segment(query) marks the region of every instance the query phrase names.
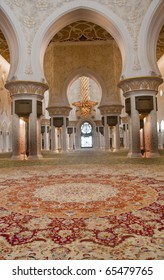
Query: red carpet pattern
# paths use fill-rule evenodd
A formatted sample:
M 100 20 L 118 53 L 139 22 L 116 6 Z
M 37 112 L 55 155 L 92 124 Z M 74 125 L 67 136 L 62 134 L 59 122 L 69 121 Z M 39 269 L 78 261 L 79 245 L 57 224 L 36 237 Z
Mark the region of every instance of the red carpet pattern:
M 163 200 L 164 196 L 163 191 L 164 181 L 161 179 L 136 176 L 130 176 L 126 174 L 115 175 L 106 173 L 100 174 L 91 173 L 78 174 L 74 175 L 73 173 L 55 174 L 52 171 L 46 174 L 38 173 L 33 174 L 29 172 L 28 174 L 17 177 L 8 176 L 0 179 L 0 259 L 161 259 L 164 257 L 163 248 L 163 239 L 162 234 L 163 228 Z

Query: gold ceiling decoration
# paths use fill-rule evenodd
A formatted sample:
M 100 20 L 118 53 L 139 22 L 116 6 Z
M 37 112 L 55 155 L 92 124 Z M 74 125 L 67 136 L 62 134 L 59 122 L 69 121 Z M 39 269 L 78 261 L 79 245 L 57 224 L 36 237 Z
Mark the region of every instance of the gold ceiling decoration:
M 157 59 L 158 61 L 160 58 L 164 53 L 164 26 L 163 26 L 160 32 L 157 44 L 157 48 L 156 52 L 157 54 L 156 53 Z
M 105 41 L 112 40 L 113 38 L 108 32 L 96 24 L 84 21 L 78 21 L 67 26 L 61 30 L 55 35 L 51 41 L 52 42 L 65 42 L 90 41 Z M 9 63 L 10 61 L 10 57 L 8 45 L 4 36 L 1 30 L 0 31 L 0 53 Z M 159 39 L 158 39 L 156 52 L 157 60 L 164 54 L 164 26 L 163 26 L 159 35 Z
M 2 55 L 9 63 L 10 61 L 10 57 L 8 45 L 6 40 L 1 30 L 0 31 L 0 55 Z
M 76 106 L 77 110 L 77 112 L 79 111 L 81 116 L 87 117 L 88 116 L 92 113 L 92 111 L 94 108 L 98 103 L 90 100 L 89 91 L 89 78 L 84 76 L 80 78 L 80 86 L 81 100 L 77 102 L 72 103 L 73 106 Z
M 102 41 L 113 40 L 113 37 L 105 30 L 101 27 L 93 23 L 85 21 L 77 21 L 67 26 L 61 30 L 53 37 L 52 42 L 69 42 L 88 41 Z

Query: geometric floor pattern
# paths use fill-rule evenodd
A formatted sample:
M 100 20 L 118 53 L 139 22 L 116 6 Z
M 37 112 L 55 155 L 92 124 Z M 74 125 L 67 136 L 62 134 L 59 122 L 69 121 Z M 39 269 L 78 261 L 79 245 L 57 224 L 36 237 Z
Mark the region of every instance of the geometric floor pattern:
M 21 259 L 52 260 L 105 259 L 146 259 L 164 259 L 163 219 L 164 215 L 164 179 L 163 166 L 154 167 L 154 165 L 144 166 L 140 164 L 130 166 L 125 164 L 110 165 L 102 164 L 60 165 L 47 164 L 45 159 L 45 164 L 41 166 L 27 166 L 7 168 L 1 168 L 0 179 L 0 260 Z

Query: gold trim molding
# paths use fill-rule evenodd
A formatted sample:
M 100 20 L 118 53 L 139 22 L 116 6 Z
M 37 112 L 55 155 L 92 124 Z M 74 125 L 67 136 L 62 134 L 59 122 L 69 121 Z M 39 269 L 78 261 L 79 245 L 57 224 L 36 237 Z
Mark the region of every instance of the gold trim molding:
M 45 83 L 43 83 L 35 81 L 10 81 L 12 82 L 7 82 L 5 86 L 6 89 L 9 90 L 11 96 L 16 95 L 28 94 L 30 95 L 34 94 L 43 96 L 45 91 L 48 90 L 48 85 Z
M 46 119 L 45 118 L 41 119 L 41 125 L 44 125 L 47 126 L 45 125 L 50 126 L 50 119 Z
M 109 114 L 121 114 L 121 113 L 123 106 L 121 105 L 102 105 L 98 107 L 98 110 L 99 108 L 102 115 Z
M 58 116 L 56 115 L 61 116 L 68 116 L 72 108 L 68 106 L 58 107 L 60 106 L 55 106 L 46 108 L 48 111 L 50 116 Z
M 163 79 L 161 77 L 153 76 L 146 76 L 142 77 L 136 77 L 127 79 L 123 79 L 125 80 L 119 82 L 118 86 L 122 89 L 124 94 L 126 94 L 130 92 L 139 91 L 146 91 L 144 90 L 151 91 L 155 91 L 157 94 L 159 85 L 163 82 Z

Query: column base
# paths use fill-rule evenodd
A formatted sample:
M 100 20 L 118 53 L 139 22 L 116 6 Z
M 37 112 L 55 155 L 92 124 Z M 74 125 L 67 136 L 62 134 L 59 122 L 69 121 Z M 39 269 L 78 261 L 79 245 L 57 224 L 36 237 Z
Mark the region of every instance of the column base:
M 11 158 L 13 160 L 27 160 L 27 156 L 24 154 L 20 154 L 22 155 L 12 155 Z
M 119 152 L 121 150 L 117 148 L 115 148 L 114 147 L 113 152 Z
M 64 151 L 61 149 L 57 149 L 55 150 L 51 150 L 52 153 L 57 153 L 55 154 L 61 153 Z
M 43 158 L 44 157 L 40 154 L 36 155 L 31 155 L 26 159 L 31 160 L 38 160 Z
M 145 152 L 144 157 L 149 158 L 155 158 L 160 157 L 160 156 L 159 152 L 153 152 L 155 153 L 149 152 Z
M 129 152 L 127 157 L 130 158 L 142 158 L 142 154 L 140 153 L 135 153 Z

